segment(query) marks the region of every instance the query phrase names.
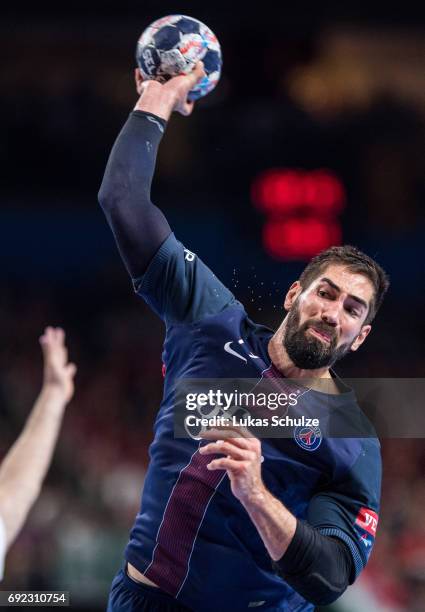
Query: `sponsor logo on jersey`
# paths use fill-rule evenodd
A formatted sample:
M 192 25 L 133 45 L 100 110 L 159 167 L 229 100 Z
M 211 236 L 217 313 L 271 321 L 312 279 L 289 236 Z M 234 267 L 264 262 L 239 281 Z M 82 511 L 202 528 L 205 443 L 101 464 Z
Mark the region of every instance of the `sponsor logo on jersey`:
M 247 363 L 247 359 L 237 352 L 231 348 L 233 341 L 229 341 L 224 344 L 224 350 L 231 355 Z M 259 357 L 255 355 L 251 352 L 249 352 L 248 356 L 252 359 L 259 359 Z M 245 340 L 239 339 L 238 342 L 239 345 L 243 345 Z
M 367 532 L 375 538 L 378 521 L 378 514 L 372 510 L 367 508 L 362 507 L 358 514 L 355 522 L 359 527 Z
M 245 361 L 243 362 L 247 363 L 247 359 L 231 348 L 232 342 L 233 341 L 228 341 L 230 342 L 226 342 L 224 346 L 224 350 L 231 355 L 239 359 Z
M 193 262 L 195 259 L 195 254 L 186 248 L 184 248 L 184 256 L 185 260 L 189 262 Z
M 319 427 L 303 426 L 297 426 L 294 431 L 294 437 L 295 441 L 299 446 L 305 450 L 310 451 L 314 451 L 318 449 L 322 441 L 322 435 L 321 431 Z

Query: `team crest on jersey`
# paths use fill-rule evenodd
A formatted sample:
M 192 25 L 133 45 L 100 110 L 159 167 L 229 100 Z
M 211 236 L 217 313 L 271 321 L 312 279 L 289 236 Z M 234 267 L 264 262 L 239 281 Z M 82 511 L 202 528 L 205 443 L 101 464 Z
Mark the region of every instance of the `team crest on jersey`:
M 360 540 L 365 547 L 367 549 L 368 549 L 372 547 L 372 538 L 367 535 L 369 534 L 362 534 L 364 535 L 360 536 Z
M 299 446 L 305 450 L 310 451 L 314 451 L 318 449 L 322 441 L 322 435 L 321 431 L 319 427 L 313 427 L 297 426 L 294 431 L 294 437 L 295 441 Z

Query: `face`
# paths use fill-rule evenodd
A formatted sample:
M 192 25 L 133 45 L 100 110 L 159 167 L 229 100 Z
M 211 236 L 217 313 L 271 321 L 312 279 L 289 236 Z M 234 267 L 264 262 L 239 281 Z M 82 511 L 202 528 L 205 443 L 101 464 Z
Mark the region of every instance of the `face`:
M 303 292 L 298 280 L 292 285 L 285 299 L 285 308 L 288 312 L 284 333 L 283 344 L 293 363 L 298 367 L 304 369 L 329 368 L 339 359 L 348 352 L 357 350 L 370 332 L 371 326 L 364 324 L 373 296 L 373 286 L 368 278 L 360 274 L 351 272 L 345 266 L 332 264 L 322 271 L 317 279 Z

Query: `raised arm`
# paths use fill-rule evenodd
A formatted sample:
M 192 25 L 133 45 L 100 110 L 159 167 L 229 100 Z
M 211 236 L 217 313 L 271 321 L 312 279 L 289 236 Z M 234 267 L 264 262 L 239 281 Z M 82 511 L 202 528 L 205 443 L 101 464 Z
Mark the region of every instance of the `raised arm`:
M 7 547 L 12 543 L 19 531 L 32 505 L 40 492 L 41 485 L 49 466 L 66 405 L 72 397 L 74 390 L 73 380 L 76 369 L 74 364 L 68 363 L 67 350 L 64 342 L 65 336 L 62 329 L 47 328 L 40 341 L 43 350 L 44 364 L 44 379 L 42 389 L 22 432 L 10 450 L 0 467 L 0 518 L 5 529 Z
M 130 275 L 135 278 L 143 275 L 150 261 L 171 231 L 165 216 L 151 201 L 150 194 L 158 147 L 167 122 L 174 110 L 188 116 L 193 111 L 193 102 L 186 101 L 188 93 L 200 79 L 204 77 L 203 65 L 200 61 L 191 74 L 175 77 L 164 84 L 153 81 L 142 82 L 139 69 L 136 70 L 136 86 L 140 97 L 134 109 L 115 142 L 109 158 L 99 194 L 99 201 L 113 232 L 122 258 Z

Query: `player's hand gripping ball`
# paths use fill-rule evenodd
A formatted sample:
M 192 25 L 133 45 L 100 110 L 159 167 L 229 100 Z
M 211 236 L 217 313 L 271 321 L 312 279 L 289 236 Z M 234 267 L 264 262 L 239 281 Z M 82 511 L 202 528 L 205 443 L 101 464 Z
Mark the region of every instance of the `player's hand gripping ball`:
M 194 101 L 204 96 L 213 90 L 217 84 L 221 75 L 222 59 L 220 45 L 214 33 L 204 24 L 196 19 L 182 15 L 170 15 L 154 21 L 142 34 L 137 44 L 136 53 L 136 58 L 138 66 L 144 79 L 166 82 L 170 77 L 190 73 L 197 62 L 202 60 L 206 75 L 189 93 L 188 100 Z

